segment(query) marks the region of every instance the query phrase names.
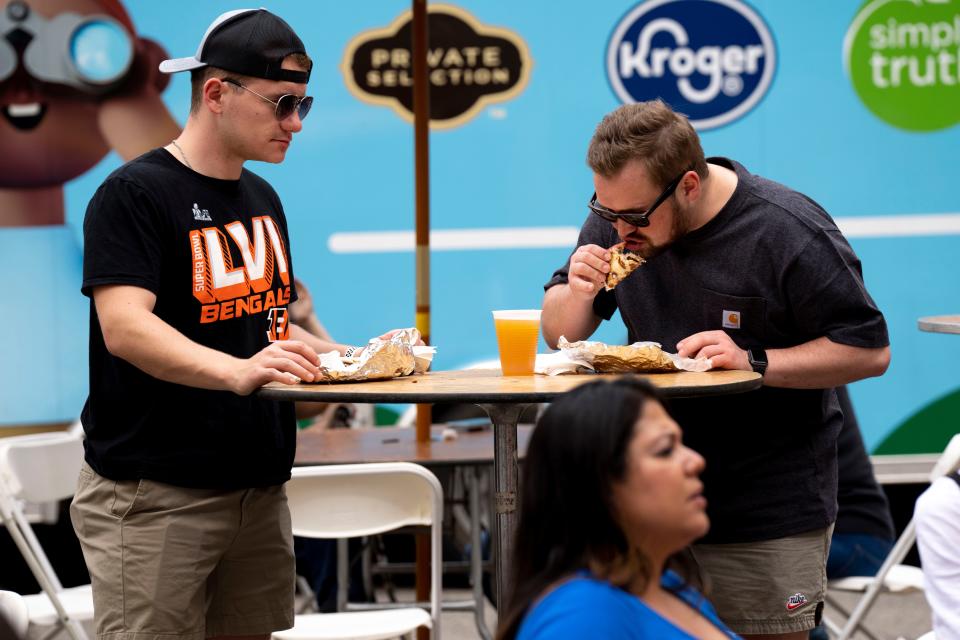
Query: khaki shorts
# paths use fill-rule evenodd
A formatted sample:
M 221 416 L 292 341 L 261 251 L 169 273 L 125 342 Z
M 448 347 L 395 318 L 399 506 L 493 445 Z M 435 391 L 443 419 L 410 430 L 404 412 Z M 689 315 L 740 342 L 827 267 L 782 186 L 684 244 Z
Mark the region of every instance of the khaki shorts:
M 691 552 L 710 586 L 710 598 L 723 622 L 738 634 L 779 634 L 810 630 L 819 623 L 826 591 L 826 564 L 833 525 L 827 528 L 778 539 L 747 543 L 693 545 Z
M 295 573 L 290 516 L 284 486 L 234 491 L 205 490 L 177 487 L 149 480 L 114 481 L 101 477 L 84 463 L 70 514 L 91 576 L 97 637 L 101 640 L 154 640 L 158 637 L 197 640 L 219 635 L 264 635 L 293 626 Z

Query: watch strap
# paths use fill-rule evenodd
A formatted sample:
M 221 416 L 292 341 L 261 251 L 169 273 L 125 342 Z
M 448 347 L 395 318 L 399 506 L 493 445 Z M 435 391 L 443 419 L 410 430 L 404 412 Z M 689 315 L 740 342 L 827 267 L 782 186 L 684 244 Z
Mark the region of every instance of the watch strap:
M 767 355 L 764 349 L 759 347 L 755 347 L 748 350 L 747 353 L 748 360 L 753 370 L 758 373 L 764 375 L 768 365 Z

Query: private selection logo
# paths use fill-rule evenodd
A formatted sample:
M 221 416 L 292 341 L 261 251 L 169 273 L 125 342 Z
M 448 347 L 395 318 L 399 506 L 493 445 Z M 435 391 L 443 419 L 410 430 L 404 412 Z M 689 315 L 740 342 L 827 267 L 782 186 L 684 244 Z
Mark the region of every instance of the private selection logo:
M 617 24 L 608 44 L 606 58 L 607 75 L 613 91 L 624 104 L 661 98 L 675 110 L 686 115 L 696 129 L 705 130 L 723 126 L 743 116 L 758 104 L 771 85 L 776 66 L 776 48 L 769 28 L 756 12 L 740 0 L 651 0 L 635 6 Z
M 466 10 L 450 5 L 430 4 L 428 16 L 429 45 L 427 55 L 430 95 L 431 127 L 441 129 L 456 127 L 468 122 L 487 105 L 511 99 L 523 91 L 529 80 L 532 63 L 526 43 L 518 34 L 507 29 L 482 24 Z M 348 89 L 358 98 L 367 103 L 388 106 L 409 123 L 413 120 L 412 12 L 408 9 L 386 27 L 363 32 L 351 40 L 346 47 L 341 67 Z

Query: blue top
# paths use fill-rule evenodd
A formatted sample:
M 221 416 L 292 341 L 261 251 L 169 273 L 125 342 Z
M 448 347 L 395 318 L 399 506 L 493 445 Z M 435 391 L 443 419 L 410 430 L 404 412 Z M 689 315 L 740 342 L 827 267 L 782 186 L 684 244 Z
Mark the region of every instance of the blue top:
M 523 620 L 516 638 L 520 640 L 559 640 L 590 637 L 619 640 L 655 639 L 659 640 L 682 639 L 687 640 L 693 637 L 656 612 L 635 595 L 583 572 L 549 593 L 529 610 Z M 720 621 L 713 607 L 702 594 L 685 584 L 675 572 L 665 571 L 661 579 L 661 585 L 696 610 L 730 638 L 739 638 Z

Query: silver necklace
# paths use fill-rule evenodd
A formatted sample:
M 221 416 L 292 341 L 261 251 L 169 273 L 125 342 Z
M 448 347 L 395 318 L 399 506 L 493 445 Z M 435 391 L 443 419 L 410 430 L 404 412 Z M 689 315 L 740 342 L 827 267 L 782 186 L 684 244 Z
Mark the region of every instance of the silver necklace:
M 188 160 L 183 150 L 179 145 L 175 139 L 170 142 L 174 145 L 181 155 L 184 162 L 189 169 L 193 170 L 192 166 Z

